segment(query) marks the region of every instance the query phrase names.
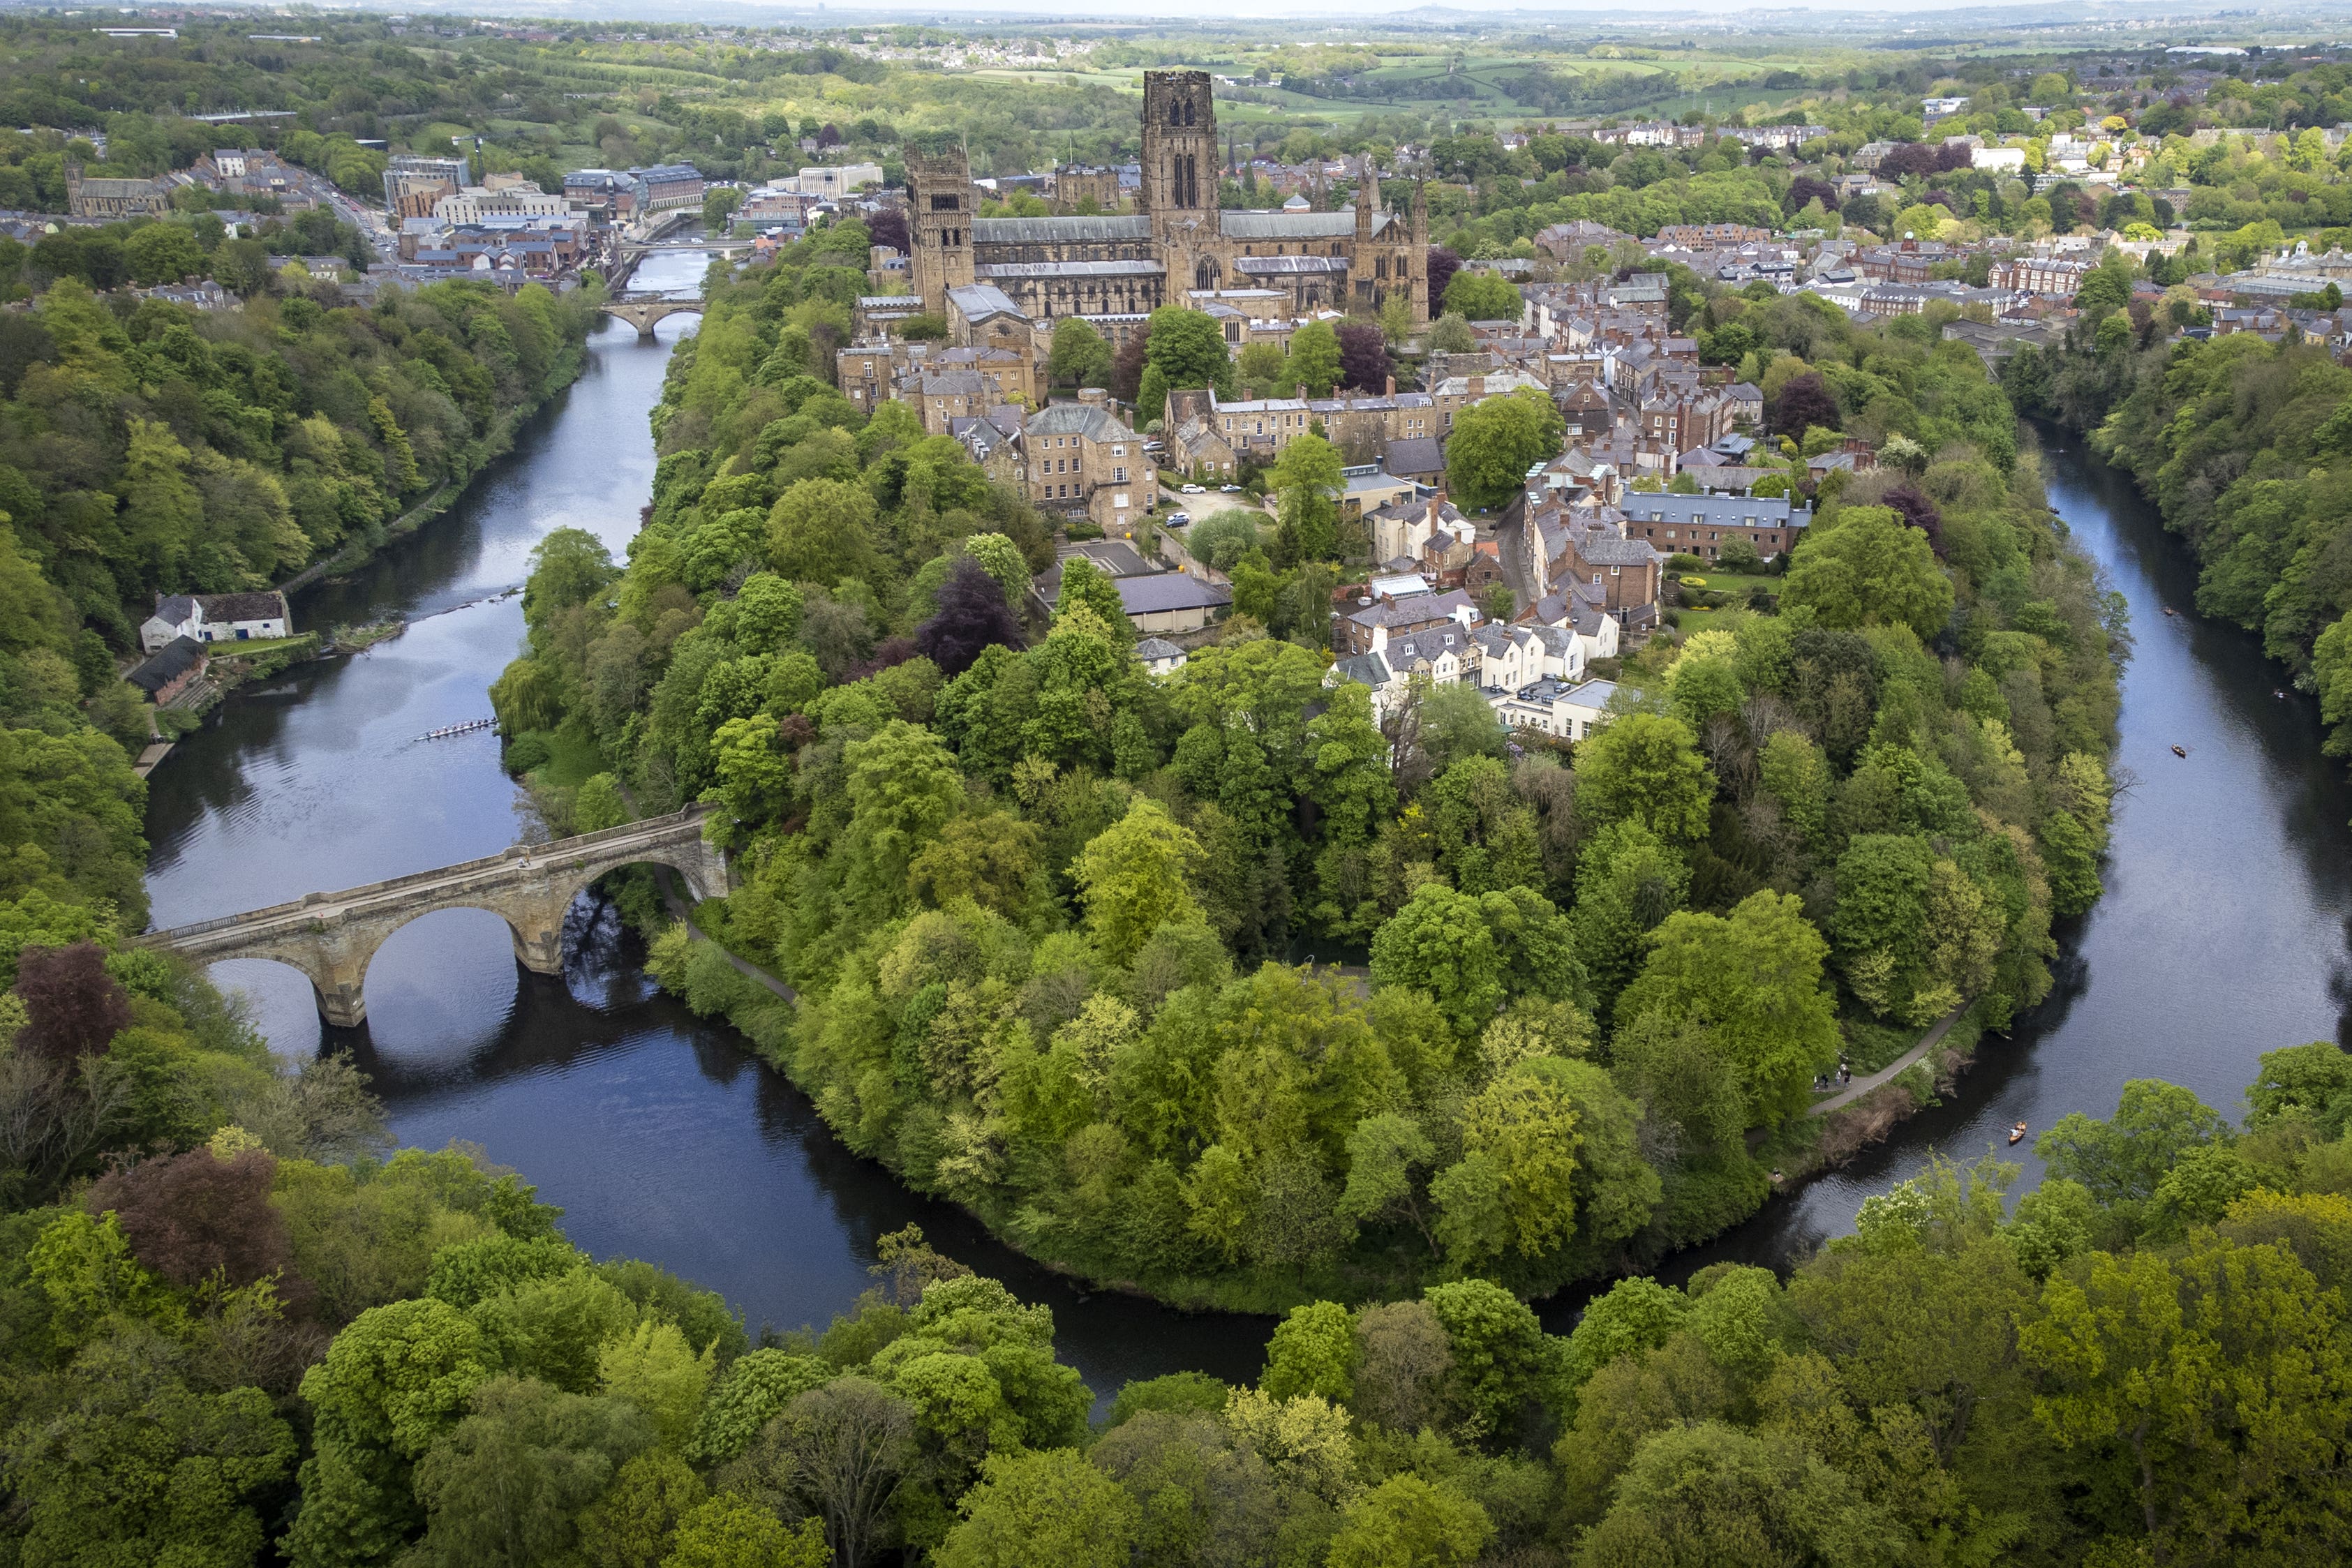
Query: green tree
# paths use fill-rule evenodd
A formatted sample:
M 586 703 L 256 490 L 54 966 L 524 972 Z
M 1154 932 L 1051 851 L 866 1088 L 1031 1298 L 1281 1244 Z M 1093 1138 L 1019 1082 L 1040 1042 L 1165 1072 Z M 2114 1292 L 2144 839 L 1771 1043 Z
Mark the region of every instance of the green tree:
M 123 247 L 134 281 L 148 285 L 175 283 L 205 271 L 205 256 L 193 232 L 176 224 L 157 223 L 144 225 L 133 232 Z
M 1480 1505 L 1444 1481 L 1436 1484 L 1407 1472 L 1389 1478 L 1348 1508 L 1326 1560 L 1329 1568 L 1459 1568 L 1476 1561 L 1495 1531 L 1490 1518 Z
M 1609 1512 L 1584 1540 L 1580 1568 L 1697 1568 L 1719 1563 L 1771 1563 L 1856 1565 L 1893 1561 L 1895 1543 L 1889 1524 L 1851 1479 L 1807 1451 L 1802 1443 L 1778 1434 L 1754 1436 L 1717 1422 L 1664 1430 L 1642 1447 L 1618 1483 Z
M 1507 394 L 1486 398 L 1456 413 L 1445 445 L 1448 482 L 1454 494 L 1474 507 L 1490 508 L 1503 505 L 1522 487 L 1528 470 L 1558 455 L 1565 432 L 1565 422 L 1549 397 L 1539 390 L 1523 388 Z
M 850 808 L 847 845 L 852 869 L 847 885 L 853 895 L 888 908 L 905 893 L 910 864 L 964 806 L 963 779 L 953 755 L 930 729 L 894 718 L 869 738 L 851 743 L 844 751 Z
M 338 1568 L 388 1562 L 422 1518 L 410 1478 L 414 1464 L 460 1418 L 475 1389 L 491 1375 L 491 1356 L 475 1322 L 446 1302 L 423 1298 L 366 1310 L 336 1336 L 323 1360 L 303 1375 L 300 1392 L 315 1414 L 315 1453 L 301 1470 L 302 1509 L 286 1542 L 289 1559 L 299 1568 Z
M 1576 1186 L 1580 1143 L 1576 1108 L 1559 1086 L 1536 1073 L 1518 1071 L 1497 1080 L 1464 1105 L 1460 1124 L 1465 1164 L 1484 1166 L 1473 1185 L 1450 1171 L 1432 1185 L 1442 1208 L 1450 1208 L 1444 1194 L 1460 1192 L 1483 1207 L 1490 1191 L 1501 1221 L 1499 1239 L 1487 1229 L 1483 1214 L 1478 1226 L 1455 1232 L 1467 1247 L 1454 1250 L 1457 1262 L 1473 1267 L 1487 1250 L 1486 1242 L 1498 1239 L 1525 1259 L 1541 1258 L 1566 1239 L 1576 1223 Z
M 1504 964 L 1479 902 L 1436 882 L 1428 882 L 1376 931 L 1372 944 L 1370 967 L 1378 985 L 1412 988 L 1429 993 L 1460 1036 L 1475 1036 L 1505 1001 Z
M 1340 367 L 1339 345 L 1336 330 L 1326 321 L 1311 321 L 1292 334 L 1282 379 L 1298 388 L 1301 395 L 1310 398 L 1328 398 L 1337 382 Z
M 1162 416 L 1166 391 L 1212 386 L 1229 397 L 1233 391 L 1233 370 L 1220 325 L 1208 314 L 1179 306 L 1166 306 L 1153 311 L 1148 320 L 1145 353 L 1147 378 L 1156 374 L 1150 388 L 1138 392 L 1138 418 L 1147 423 Z
M 500 1375 L 474 1389 L 467 1416 L 417 1461 L 414 1485 L 429 1523 L 415 1556 L 422 1563 L 453 1568 L 514 1568 L 562 1558 L 578 1544 L 577 1515 L 603 1495 L 622 1466 L 652 1443 L 654 1432 L 642 1413 L 624 1401 L 568 1395 L 533 1380 Z
M 1532 1310 L 1497 1283 L 1471 1278 L 1428 1288 L 1423 1296 L 1444 1330 L 1452 1360 L 1451 1394 L 1472 1434 L 1505 1434 L 1517 1429 L 1522 1411 L 1555 1396 L 1556 1343 L 1543 1332 Z
M 1334 1302 L 1321 1301 L 1294 1308 L 1274 1332 L 1268 1345 L 1266 1365 L 1258 1385 L 1268 1397 L 1278 1402 L 1311 1394 L 1342 1406 L 1353 1396 L 1353 1369 L 1358 1354 L 1352 1317 L 1345 1307 Z
M 1112 354 L 1107 342 L 1091 324 L 1077 316 L 1064 316 L 1053 330 L 1047 370 L 1051 381 L 1056 385 L 1087 387 L 1106 385 L 1112 368 Z
M 827 1568 L 831 1556 L 820 1524 L 809 1518 L 790 1528 L 772 1513 L 737 1494 L 722 1492 L 709 1498 L 680 1519 L 669 1555 L 663 1560 L 662 1568 Z
M 1518 321 L 1523 311 L 1519 289 L 1498 274 L 1465 267 L 1456 271 L 1446 286 L 1442 301 L 1444 314 L 1458 314 L 1471 321 Z
M 1153 932 L 1165 925 L 1180 925 L 1201 918 L 1191 880 L 1202 852 L 1198 840 L 1153 799 L 1138 797 L 1121 820 L 1088 842 L 1075 863 L 1075 878 L 1091 932 L 1106 963 L 1127 964 Z
M 1623 1020 L 1650 1017 L 1705 1026 L 1723 1043 L 1742 1078 L 1751 1125 L 1778 1121 L 1803 1111 L 1812 1078 L 1835 1061 L 1840 1042 L 1832 997 L 1822 983 L 1828 946 L 1804 916 L 1797 897 L 1761 890 L 1739 903 L 1727 917 L 1688 912 L 1671 915 L 1657 930 L 1642 972 L 1618 998 L 1617 1012 Z
M 793 484 L 775 503 L 766 526 L 769 564 L 786 580 L 834 588 L 847 577 L 872 581 L 877 563 L 872 543 L 877 515 L 874 497 L 863 485 L 828 478 L 806 478 Z
M 2044 1287 L 2042 1313 L 2019 1327 L 2020 1350 L 2042 1384 L 2034 1409 L 2053 1438 L 2077 1456 L 2098 1488 L 2131 1500 L 2147 1551 L 2155 1562 L 2279 1561 L 2333 1533 L 2348 1503 L 2344 1460 L 2352 1450 L 2352 1353 L 2347 1353 L 2340 1296 L 2321 1287 L 2285 1247 L 2240 1246 L 2210 1235 L 2174 1258 L 2148 1249 L 2121 1257 L 2093 1253 L 2086 1273 L 2060 1272 Z
M 257 1386 L 205 1394 L 187 1385 L 159 1358 L 130 1338 L 102 1342 L 77 1357 L 61 1390 L 68 1398 L 10 1435 L 7 1458 L 18 1513 L 15 1527 L 19 1561 L 26 1564 L 185 1563 L 193 1568 L 239 1568 L 258 1559 L 268 1542 L 261 1511 L 293 1469 L 298 1448 L 292 1430 L 272 1412 L 270 1397 Z
M 581 1517 L 579 1540 L 581 1555 L 593 1568 L 657 1568 L 669 1553 L 679 1521 L 707 1500 L 707 1489 L 689 1466 L 676 1454 L 649 1450 L 625 1462 L 606 1493 Z
M 1823 626 L 1844 629 L 1874 624 L 1907 625 L 1925 641 L 1944 630 L 1955 601 L 1953 585 L 1937 563 L 1926 532 L 1909 526 L 1889 507 L 1855 507 L 1836 509 L 1832 526 L 1811 528 L 1791 566 L 1783 596 L 1789 607 L 1811 607 Z
M 1142 1521 L 1139 1508 L 1129 1493 L 1073 1449 L 992 1456 L 983 1466 L 982 1478 L 959 1503 L 962 1519 L 949 1533 L 937 1554 L 942 1568 L 1125 1568 Z
M 1130 645 L 1136 637 L 1131 622 L 1128 619 L 1115 582 L 1085 557 L 1076 555 L 1063 561 L 1063 575 L 1054 611 L 1058 618 L 1074 607 L 1082 607 L 1090 612 L 1105 630 L 1119 637 L 1125 644 Z
M 1715 779 L 1688 727 L 1677 718 L 1654 714 L 1630 713 L 1612 719 L 1578 747 L 1576 810 L 1580 817 L 1596 828 L 1624 821 L 1637 823 L 1667 844 L 1687 844 L 1707 834 Z
M 1268 477 L 1278 494 L 1278 522 L 1274 551 L 1275 565 L 1286 569 L 1306 561 L 1330 559 L 1337 552 L 1336 528 L 1338 497 L 1342 486 L 1340 455 L 1328 441 L 1311 432 L 1295 438 L 1283 451 Z
M 2125 1083 L 2115 1117 L 2105 1123 L 2074 1112 L 2063 1118 L 2035 1142 L 2035 1150 L 2053 1177 L 2079 1182 L 2102 1206 L 2138 1202 L 2150 1198 L 2166 1175 L 2189 1151 L 2227 1138 L 2229 1126 L 2221 1113 L 2199 1101 L 2193 1091 L 2156 1079 L 2137 1079 Z

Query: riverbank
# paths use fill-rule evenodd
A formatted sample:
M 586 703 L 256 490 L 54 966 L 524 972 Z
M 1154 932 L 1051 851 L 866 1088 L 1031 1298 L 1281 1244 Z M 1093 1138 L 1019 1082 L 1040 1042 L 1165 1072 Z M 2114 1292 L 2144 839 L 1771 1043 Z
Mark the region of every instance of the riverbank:
M 1957 1008 L 1932 1024 L 1900 1055 L 1767 1134 L 1751 1151 L 1774 1172 L 1764 1203 L 1786 1197 L 1886 1141 L 1906 1122 L 1956 1092 L 1985 1033 L 1973 1004 Z M 620 904 L 643 928 L 650 943 L 646 972 L 698 1016 L 722 1019 L 754 1047 L 766 1065 L 807 1092 L 792 1071 L 791 1038 L 800 998 L 793 987 L 730 941 L 723 901 L 688 902 L 666 867 L 650 871 L 658 904 L 648 907 L 625 896 Z M 1099 1278 L 1067 1260 L 1008 1242 L 1034 1264 L 1092 1288 L 1163 1302 L 1178 1309 L 1269 1315 L 1286 1303 L 1263 1301 L 1254 1293 L 1170 1299 L 1132 1280 Z M 1755 1218 L 1750 1212 L 1670 1253 L 1631 1260 L 1574 1279 L 1555 1294 L 1579 1297 L 1611 1280 L 1652 1270 L 1685 1251 L 1709 1247 Z M 974 1222 L 1002 1235 L 985 1215 L 958 1203 Z M 877 1161 L 877 1169 L 894 1181 L 896 1175 Z
M 588 360 L 585 340 L 567 344 L 550 373 L 550 381 L 539 396 L 499 415 L 489 429 L 459 450 L 452 461 L 457 472 L 422 502 L 331 557 L 319 560 L 278 586 L 279 591 L 290 596 L 327 578 L 356 570 L 381 553 L 387 546 L 410 536 L 456 506 L 491 465 L 512 453 L 517 433 L 552 400 L 573 386 Z

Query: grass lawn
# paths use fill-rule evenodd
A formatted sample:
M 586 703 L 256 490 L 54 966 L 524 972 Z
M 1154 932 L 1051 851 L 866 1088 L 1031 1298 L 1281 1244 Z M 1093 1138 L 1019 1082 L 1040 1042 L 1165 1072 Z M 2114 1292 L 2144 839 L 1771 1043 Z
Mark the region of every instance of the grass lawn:
M 559 728 L 534 732 L 549 746 L 549 759 L 531 770 L 531 779 L 542 786 L 575 789 L 590 777 L 611 770 L 584 726 L 569 722 Z

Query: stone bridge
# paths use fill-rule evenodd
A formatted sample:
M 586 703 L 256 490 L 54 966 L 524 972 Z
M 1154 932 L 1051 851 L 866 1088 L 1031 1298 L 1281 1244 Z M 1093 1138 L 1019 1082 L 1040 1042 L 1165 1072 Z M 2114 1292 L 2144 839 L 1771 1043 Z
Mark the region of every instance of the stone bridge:
M 544 976 L 561 973 L 563 920 L 573 897 L 600 876 L 630 864 L 655 863 L 678 872 L 696 899 L 721 896 L 731 885 L 724 854 L 702 837 L 707 808 L 695 807 L 677 813 L 544 844 L 518 845 L 494 856 L 336 892 L 312 893 L 297 901 L 149 934 L 140 942 L 205 964 L 245 958 L 272 959 L 298 968 L 310 978 L 321 1016 L 331 1024 L 348 1028 L 364 1021 L 363 978 L 373 956 L 392 933 L 420 915 L 446 908 L 482 908 L 501 915 L 511 928 L 515 956 L 527 969 Z
M 702 314 L 704 304 L 698 299 L 651 296 L 635 298 L 625 297 L 599 306 L 600 311 L 635 326 L 641 340 L 649 340 L 654 338 L 656 324 L 670 316 L 683 313 Z

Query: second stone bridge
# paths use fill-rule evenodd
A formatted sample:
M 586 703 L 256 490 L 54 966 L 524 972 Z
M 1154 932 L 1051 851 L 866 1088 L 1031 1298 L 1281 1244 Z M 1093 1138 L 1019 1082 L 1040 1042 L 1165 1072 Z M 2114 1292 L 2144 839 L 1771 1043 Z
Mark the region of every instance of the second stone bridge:
M 331 1024 L 350 1028 L 364 1020 L 363 984 L 367 967 L 383 943 L 401 926 L 426 913 L 458 907 L 488 909 L 508 921 L 517 959 L 536 974 L 561 973 L 563 918 L 574 896 L 603 874 L 636 863 L 664 864 L 680 874 L 696 899 L 724 895 L 731 885 L 724 854 L 702 836 L 708 808 L 697 809 L 544 844 L 513 846 L 500 854 L 337 892 L 311 893 L 296 901 L 148 934 L 141 942 L 205 964 L 244 958 L 272 959 L 299 969 L 311 980 L 321 1016 Z

